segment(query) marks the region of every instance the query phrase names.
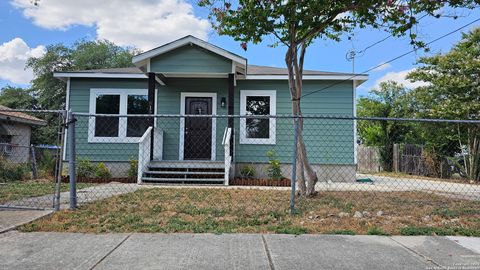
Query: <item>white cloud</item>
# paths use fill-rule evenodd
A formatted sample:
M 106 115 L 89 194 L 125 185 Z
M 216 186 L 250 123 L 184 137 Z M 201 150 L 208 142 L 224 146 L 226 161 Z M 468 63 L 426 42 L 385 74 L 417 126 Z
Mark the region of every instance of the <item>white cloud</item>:
M 389 63 L 383 63 L 383 62 L 379 64 L 378 67 L 374 68 L 372 71 L 372 72 L 376 72 L 385 70 L 390 68 L 393 66 Z
M 25 63 L 29 57 L 38 57 L 42 56 L 45 52 L 45 47 L 40 45 L 34 48 L 30 48 L 21 38 L 15 38 L 10 41 L 3 43 L 0 47 L 0 79 L 6 80 L 16 84 L 28 84 L 33 77 L 32 71 L 28 69 L 25 69 Z
M 389 72 L 387 73 L 382 77 L 376 81 L 373 87 L 377 89 L 381 82 L 392 81 L 394 81 L 400 84 L 402 84 L 406 87 L 412 89 L 420 86 L 424 86 L 428 84 L 429 83 L 423 82 L 410 82 L 412 81 L 406 79 L 406 77 L 410 72 L 416 70 L 414 69 L 408 69 L 410 70 L 406 70 L 395 72 Z
M 11 0 L 12 5 L 22 10 L 24 16 L 30 19 L 38 26 L 49 29 L 66 30 L 70 27 L 77 25 L 92 26 L 96 27 L 97 38 L 110 40 L 119 45 L 126 46 L 133 45 L 144 50 L 152 48 L 190 34 L 202 39 L 207 39 L 207 33 L 210 28 L 208 20 L 197 17 L 194 14 L 192 5 L 182 0 L 84 0 L 80 1 L 56 0 L 41 0 L 38 6 L 32 5 L 31 0 Z

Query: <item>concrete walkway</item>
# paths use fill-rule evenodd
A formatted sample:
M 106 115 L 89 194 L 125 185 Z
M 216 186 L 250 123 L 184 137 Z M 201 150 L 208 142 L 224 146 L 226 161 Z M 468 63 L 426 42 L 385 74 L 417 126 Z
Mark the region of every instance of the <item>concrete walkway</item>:
M 209 234 L 83 234 L 61 233 L 23 233 L 12 231 L 0 235 L 0 269 L 224 269 L 387 269 L 480 269 L 480 238 L 451 237 L 401 237 L 310 235 L 294 236 L 290 235 L 230 234 L 217 235 Z
M 0 233 L 11 230 L 17 227 L 30 222 L 47 215 L 51 214 L 54 210 L 33 210 L 11 209 L 0 209 Z

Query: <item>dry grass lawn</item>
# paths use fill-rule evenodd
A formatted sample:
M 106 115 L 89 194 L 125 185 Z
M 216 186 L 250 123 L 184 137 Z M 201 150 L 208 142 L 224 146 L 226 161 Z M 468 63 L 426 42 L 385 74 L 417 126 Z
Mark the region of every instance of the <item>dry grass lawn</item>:
M 37 180 L 15 181 L 0 183 L 0 204 L 2 204 L 21 199 L 34 197 L 46 195 L 53 195 L 55 191 L 54 188 L 54 184 L 52 180 L 45 179 L 41 180 Z M 94 184 L 84 183 L 78 183 L 76 188 L 81 189 L 86 188 L 91 186 Z M 61 191 L 63 192 L 69 190 L 69 183 L 61 183 Z
M 248 233 L 313 233 L 402 235 L 459 235 L 480 236 L 480 202 L 451 199 L 424 193 L 404 192 L 325 192 L 313 198 L 297 200 L 297 215 L 289 215 L 289 191 L 230 189 L 195 189 L 153 188 L 139 190 L 133 193 L 121 195 L 86 205 L 75 211 L 65 210 L 23 226 L 20 230 L 27 231 L 90 232 L 96 233 L 111 232 L 158 232 L 171 233 L 175 232 Z M 362 213 L 362 217 L 353 217 L 357 211 Z

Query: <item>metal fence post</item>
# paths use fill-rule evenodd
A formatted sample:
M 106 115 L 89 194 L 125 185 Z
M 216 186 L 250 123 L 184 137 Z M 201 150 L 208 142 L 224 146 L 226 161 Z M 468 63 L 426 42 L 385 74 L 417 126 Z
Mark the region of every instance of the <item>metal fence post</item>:
M 75 123 L 76 119 L 70 110 L 68 113 L 68 134 L 69 156 L 69 168 L 70 190 L 70 209 L 72 210 L 76 209 L 77 205 L 76 179 L 76 162 L 75 157 L 76 159 L 75 140 Z
M 293 147 L 292 168 L 291 186 L 290 207 L 290 212 L 291 214 L 295 214 L 295 203 L 296 183 L 296 173 L 297 163 L 296 165 L 297 159 L 297 152 L 298 132 L 298 119 L 295 115 L 293 119 L 294 121 L 294 140 Z

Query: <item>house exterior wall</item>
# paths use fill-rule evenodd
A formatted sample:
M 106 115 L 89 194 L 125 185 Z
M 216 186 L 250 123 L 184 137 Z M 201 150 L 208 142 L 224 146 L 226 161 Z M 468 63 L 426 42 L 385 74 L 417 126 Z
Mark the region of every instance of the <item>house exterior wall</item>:
M 163 54 L 155 57 L 150 60 L 150 72 L 167 73 L 231 73 L 232 69 L 232 61 L 216 54 L 207 51 L 195 45 L 190 46 L 184 46 Z
M 88 143 L 88 136 L 89 132 L 94 132 L 88 130 L 88 117 L 78 116 L 76 126 L 76 147 L 77 157 L 86 158 L 92 161 L 127 161 L 132 158 L 137 160 L 138 150 L 138 144 L 134 143 Z M 69 106 L 72 112 L 89 113 L 90 91 L 91 88 L 99 88 L 124 89 L 126 92 L 129 89 L 147 89 L 148 84 L 147 79 L 112 79 L 90 78 L 72 78 L 70 83 Z M 66 156 L 68 158 L 68 146 Z
M 29 161 L 30 148 L 31 134 L 31 127 L 28 125 L 20 123 L 7 121 L 9 122 L 2 122 L 3 127 L 8 131 L 8 134 L 12 136 L 11 142 L 12 146 L 12 151 L 10 155 L 5 156 L 5 158 L 12 162 L 17 163 L 25 163 Z
M 313 119 L 305 121 L 305 140 L 311 163 L 318 164 L 354 165 L 354 129 L 352 120 L 344 120 L 338 121 Z M 217 115 L 227 115 L 227 105 L 223 109 L 220 105 L 222 97 L 227 98 L 228 92 L 228 79 L 201 79 L 169 78 L 167 86 L 157 85 L 157 114 L 180 114 L 180 97 L 182 92 L 201 92 L 217 94 Z M 235 163 L 267 163 L 268 159 L 266 155 L 267 151 L 274 150 L 281 162 L 287 164 L 291 162 L 293 135 L 292 121 L 288 119 L 276 119 L 276 145 L 248 144 L 239 144 L 240 122 L 238 117 L 235 121 Z M 346 81 L 302 99 L 302 110 L 304 114 L 353 116 L 353 86 L 351 81 Z M 88 117 L 78 117 L 76 137 L 77 154 L 92 161 L 127 161 L 132 158 L 136 159 L 138 154 L 138 145 L 134 143 L 88 143 Z M 71 78 L 69 101 L 71 111 L 89 113 L 90 88 L 95 88 L 134 89 L 147 89 L 147 79 L 89 79 Z M 276 109 L 277 115 L 291 115 L 291 101 L 287 81 L 273 80 L 238 80 L 235 89 L 235 115 L 240 114 L 240 90 L 276 90 Z M 163 118 L 157 121 L 157 128 L 164 130 L 163 160 L 179 160 L 180 118 Z M 223 160 L 223 148 L 221 144 L 224 130 L 227 123 L 226 118 L 217 118 L 216 123 L 216 160 Z M 304 94 L 332 85 L 333 81 L 304 81 Z
M 324 164 L 354 164 L 354 129 L 352 120 L 304 119 L 304 139 L 311 163 Z M 241 163 L 250 162 L 267 163 L 268 159 L 266 155 L 267 151 L 274 150 L 282 163 L 288 163 L 292 161 L 293 135 L 293 120 L 278 118 L 276 122 L 276 145 L 256 144 L 240 144 L 239 139 L 239 128 L 239 121 L 235 120 L 235 142 L 235 162 Z M 301 102 L 303 115 L 353 116 L 353 86 L 351 81 L 347 81 L 303 98 Z M 292 115 L 291 99 L 287 81 L 273 80 L 269 81 L 263 80 L 238 81 L 235 93 L 235 115 L 240 113 L 240 90 L 276 90 L 277 115 Z M 333 81 L 303 81 L 303 93 L 308 93 L 332 85 Z

